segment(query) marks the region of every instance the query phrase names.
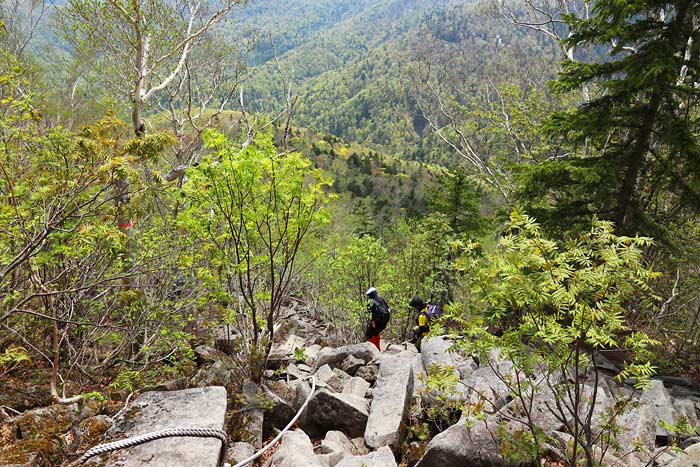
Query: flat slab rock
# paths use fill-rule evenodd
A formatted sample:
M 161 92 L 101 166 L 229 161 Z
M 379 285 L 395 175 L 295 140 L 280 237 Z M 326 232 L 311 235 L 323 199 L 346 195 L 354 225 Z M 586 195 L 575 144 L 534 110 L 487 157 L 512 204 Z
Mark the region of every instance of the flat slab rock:
M 106 433 L 109 442 L 160 430 L 185 427 L 194 427 L 223 429 L 227 400 L 226 388 L 214 386 L 167 392 L 148 392 L 140 395 L 120 417 L 115 420 L 115 425 Z M 222 441 L 214 438 L 171 437 L 149 442 L 141 445 L 95 457 L 86 462 L 84 466 L 99 467 L 105 466 L 116 467 L 193 467 L 218 467 Z
M 398 467 L 391 449 L 387 445 L 374 452 L 361 456 L 352 456 L 346 457 L 339 462 L 335 467 Z
M 405 425 L 406 418 L 412 399 L 414 384 L 413 369 L 411 359 L 395 355 L 386 355 L 381 359 L 379 374 L 373 393 L 373 398 L 364 435 L 365 443 L 371 448 L 376 449 L 383 446 L 390 446 L 395 454 L 400 454 L 400 446 Z

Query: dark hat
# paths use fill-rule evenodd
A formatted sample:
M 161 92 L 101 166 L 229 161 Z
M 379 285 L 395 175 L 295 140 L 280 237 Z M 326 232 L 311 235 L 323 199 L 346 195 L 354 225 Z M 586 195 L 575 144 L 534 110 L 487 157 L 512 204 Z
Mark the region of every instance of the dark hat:
M 416 308 L 419 310 L 423 309 L 426 305 L 422 298 L 419 296 L 414 296 L 409 302 L 409 306 Z

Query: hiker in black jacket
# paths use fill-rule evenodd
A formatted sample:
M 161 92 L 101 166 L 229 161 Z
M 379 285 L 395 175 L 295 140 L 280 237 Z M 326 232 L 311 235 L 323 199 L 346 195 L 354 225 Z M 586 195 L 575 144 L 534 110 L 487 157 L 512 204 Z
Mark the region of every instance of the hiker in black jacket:
M 367 306 L 368 311 L 370 315 L 366 331 L 366 335 L 367 341 L 372 342 L 380 351 L 380 334 L 386 327 L 390 317 L 390 313 L 388 305 L 385 299 L 379 296 L 376 288 L 371 287 L 367 290 L 366 295 L 370 300 Z

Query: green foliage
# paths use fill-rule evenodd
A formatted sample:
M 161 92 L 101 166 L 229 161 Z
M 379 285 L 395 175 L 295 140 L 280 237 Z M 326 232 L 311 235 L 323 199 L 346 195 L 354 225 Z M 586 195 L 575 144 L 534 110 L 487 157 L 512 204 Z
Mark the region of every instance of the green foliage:
M 573 110 L 564 110 L 552 113 L 545 126 L 546 131 L 566 138 L 578 148 L 576 157 L 543 167 L 544 171 L 559 168 L 568 175 L 561 184 L 547 177 L 556 209 L 551 215 L 552 221 L 562 223 L 577 222 L 595 212 L 601 217 L 614 220 L 622 232 L 640 232 L 653 235 L 665 243 L 673 242 L 666 227 L 669 219 L 681 218 L 689 213 L 697 213 L 700 197 L 700 180 L 697 176 L 700 165 L 699 115 L 700 91 L 694 84 L 700 72 L 699 64 L 684 58 L 690 51 L 688 43 L 694 29 L 694 12 L 700 6 L 695 0 L 683 0 L 665 5 L 661 13 L 657 3 L 650 1 L 595 2 L 590 18 L 579 18 L 569 14 L 564 17 L 572 32 L 565 46 L 594 47 L 600 44 L 613 44 L 605 58 L 563 62 L 563 71 L 551 87 L 560 92 L 590 88 L 592 99 Z
M 0 369 L 7 370 L 13 368 L 23 363 L 31 363 L 31 358 L 28 352 L 24 347 L 18 346 L 9 346 L 0 356 Z
M 274 323 L 281 305 L 287 296 L 289 284 L 296 273 L 295 262 L 297 251 L 310 230 L 328 221 L 327 212 L 322 208 L 328 197 L 324 190 L 331 183 L 318 170 L 311 169 L 309 160 L 297 153 L 279 154 L 269 136 L 258 136 L 254 143 L 241 150 L 237 149 L 220 133 L 212 131 L 205 134 L 205 142 L 214 153 L 188 172 L 188 181 L 183 187 L 183 195 L 188 204 L 179 217 L 180 225 L 196 237 L 207 240 L 202 245 L 206 261 L 198 271 L 198 275 L 221 301 L 237 310 L 235 315 L 236 324 L 249 332 L 250 344 L 247 349 L 251 374 L 254 379 L 260 379 L 271 346 Z
M 367 235 L 359 237 L 349 234 L 324 236 L 322 245 L 313 247 L 314 251 L 323 253 L 316 258 L 305 277 L 314 291 L 324 318 L 333 324 L 346 339 L 354 334 L 358 338 L 364 330 L 366 319 L 364 291 L 374 285 L 386 299 L 394 313 L 386 332 L 402 340 L 406 339 L 414 321 L 414 310 L 407 305 L 412 296 L 420 295 L 427 299 L 445 302 L 451 300 L 458 280 L 458 271 L 454 263 L 463 242 L 453 231 L 446 216 L 437 213 L 418 220 L 404 220 L 385 232 L 386 238 L 382 239 Z
M 678 436 L 694 436 L 698 434 L 698 427 L 691 424 L 687 417 L 681 417 L 672 424 L 662 420 L 659 421 L 659 425 L 665 430 Z
M 479 210 L 481 204 L 482 194 L 478 184 L 463 168 L 456 168 L 452 174 L 445 174 L 438 176 L 436 181 L 430 188 L 427 206 L 434 212 L 439 212 L 447 217 L 450 228 L 457 233 L 469 233 L 477 235 L 485 232 L 486 223 Z
M 598 349 L 616 345 L 620 334 L 627 329 L 625 322 L 625 303 L 634 297 L 643 296 L 654 298 L 648 283 L 659 275 L 642 264 L 642 250 L 653 243 L 648 237 L 616 237 L 611 223 L 594 219 L 591 230 L 561 248 L 554 242 L 543 237 L 539 227 L 531 217 L 514 212 L 505 235 L 500 239 L 497 250 L 483 259 L 471 259 L 476 275 L 472 275 L 475 295 L 484 304 L 485 319 L 498 324 L 506 331 L 516 330 L 532 341 L 541 340 L 550 346 L 567 346 L 578 341 Z M 635 340 L 639 342 L 638 350 L 646 349 L 650 343 L 639 334 Z
M 508 432 L 505 427 L 505 423 L 501 423 L 496 427 L 495 434 L 501 441 L 499 448 L 500 454 L 507 460 L 509 465 L 537 465 L 537 461 L 542 452 L 542 446 L 538 445 L 537 439 L 533 435 L 532 431 L 528 429 L 519 430 L 514 433 Z
M 638 387 L 643 387 L 655 370 L 648 360 L 650 348 L 658 343 L 639 330 L 630 333 L 628 304 L 634 299 L 639 306 L 652 306 L 655 298 L 649 283 L 659 275 L 643 263 L 643 250 L 653 244 L 650 238 L 616 236 L 610 222 L 593 219 L 590 231 L 562 245 L 544 237 L 534 219 L 514 211 L 497 248 L 483 257 L 477 256 L 465 257 L 462 263 L 472 291 L 471 314 L 451 316 L 463 324 L 461 332 L 473 338 L 463 345 L 481 354 L 484 361 L 489 361 L 488 352 L 497 347 L 501 355 L 513 361 L 515 367 L 512 376 L 502 379 L 526 406 L 532 392 L 544 389 L 527 375 L 544 373 L 559 403 L 573 413 L 591 413 L 593 405 L 573 404 L 566 396 L 572 385 L 585 392 L 586 381 L 583 375 L 597 371 L 590 358 L 603 349 L 626 348 L 630 357 L 619 378 L 638 377 Z M 589 449 L 601 434 L 591 435 L 590 420 L 582 415 L 565 427 L 583 449 Z M 512 451 L 522 451 L 530 442 L 542 449 L 541 427 L 530 425 L 519 442 L 511 436 Z M 627 407 L 623 403 L 614 414 L 618 414 Z M 499 330 L 498 337 L 486 329 Z M 610 425 L 603 430 L 613 430 Z
M 302 345 L 302 347 L 296 348 L 294 351 L 294 359 L 298 362 L 305 362 L 307 358 L 306 351 L 305 353 L 305 349 Z
M 138 388 L 142 386 L 143 382 L 142 374 L 139 371 L 123 370 L 117 376 L 114 380 L 109 386 L 111 389 L 120 390 L 126 390 L 131 393 L 135 392 Z
M 81 394 L 84 399 L 87 400 L 91 400 L 89 399 L 100 401 L 106 401 L 108 399 L 101 392 L 97 391 L 94 391 L 90 392 Z
M 421 406 L 423 417 L 433 433 L 441 432 L 458 421 L 464 405 L 461 401 L 457 388 L 459 380 L 458 372 L 451 366 L 442 366 L 436 363 L 430 366 L 427 372 L 427 377 L 422 376 L 424 385 L 421 395 Z

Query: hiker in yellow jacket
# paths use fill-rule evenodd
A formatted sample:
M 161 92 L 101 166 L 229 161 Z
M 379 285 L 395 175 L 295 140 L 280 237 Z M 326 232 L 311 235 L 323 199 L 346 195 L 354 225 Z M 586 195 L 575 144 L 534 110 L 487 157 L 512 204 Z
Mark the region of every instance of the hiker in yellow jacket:
M 413 328 L 413 334 L 409 342 L 415 344 L 418 351 L 420 352 L 420 349 L 422 338 L 429 333 L 429 327 L 428 323 L 429 319 L 428 310 L 428 306 L 421 297 L 415 296 L 410 300 L 409 305 L 417 310 L 419 314 L 416 320 L 417 326 Z

